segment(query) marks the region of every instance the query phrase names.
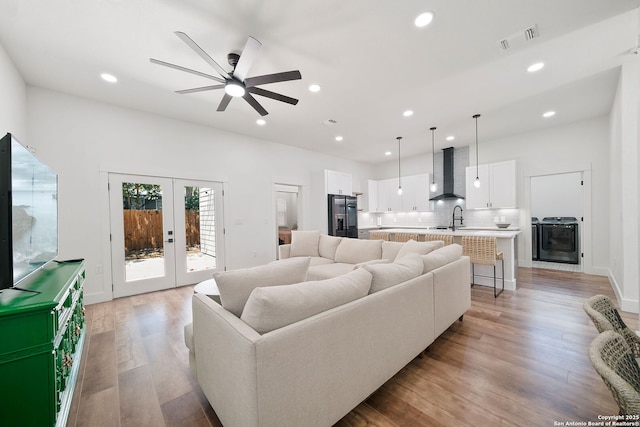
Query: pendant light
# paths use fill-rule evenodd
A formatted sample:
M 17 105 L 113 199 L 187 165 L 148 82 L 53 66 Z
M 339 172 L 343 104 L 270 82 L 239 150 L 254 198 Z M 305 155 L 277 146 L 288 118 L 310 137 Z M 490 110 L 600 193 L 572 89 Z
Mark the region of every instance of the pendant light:
M 478 159 L 478 127 L 477 123 L 480 116 L 480 114 L 476 114 L 472 116 L 475 120 L 476 136 L 475 135 L 476 147 L 476 177 L 474 181 L 474 187 L 479 188 L 480 188 L 479 170 Z
M 430 191 L 432 192 L 436 192 L 437 190 L 437 185 L 435 181 L 435 159 L 434 138 L 434 132 L 436 129 L 436 127 L 432 127 L 430 128 L 432 135 L 432 182 L 430 187 Z
M 401 178 L 400 159 L 400 142 L 402 138 L 403 137 L 397 137 L 398 145 L 398 195 L 402 195 Z

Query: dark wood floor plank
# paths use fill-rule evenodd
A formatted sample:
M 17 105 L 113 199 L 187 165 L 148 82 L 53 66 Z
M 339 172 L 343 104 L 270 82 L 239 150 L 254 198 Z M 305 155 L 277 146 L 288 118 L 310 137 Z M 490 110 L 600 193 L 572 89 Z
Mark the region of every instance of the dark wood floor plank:
M 358 427 L 526 425 L 553 426 L 555 421 L 597 421 L 597 415 L 616 415 L 618 409 L 608 389 L 592 367 L 587 356 L 587 348 L 598 333 L 581 307 L 585 299 L 596 294 L 604 294 L 616 300 L 607 278 L 562 271 L 519 268 L 517 277 L 518 291 L 506 291 L 496 299 L 491 288 L 480 286 L 472 287 L 472 306 L 461 322 L 456 322 L 433 343 L 422 358 L 416 358 L 384 385 L 337 423 L 336 427 Z M 188 351 L 184 344 L 183 326 L 191 321 L 192 286 L 124 298 L 87 307 L 87 342 L 68 426 L 202 426 L 223 427 L 188 368 Z M 622 317 L 633 330 L 638 330 L 638 314 L 622 313 Z

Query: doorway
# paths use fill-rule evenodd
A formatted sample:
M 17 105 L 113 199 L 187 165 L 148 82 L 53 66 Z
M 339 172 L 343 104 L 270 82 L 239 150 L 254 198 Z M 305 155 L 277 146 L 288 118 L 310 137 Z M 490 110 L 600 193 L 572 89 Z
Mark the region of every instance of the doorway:
M 532 225 L 532 267 L 577 272 L 583 271 L 581 243 L 584 202 L 583 189 L 583 172 L 569 172 L 538 176 L 532 176 L 530 183 L 530 206 Z
M 300 207 L 299 186 L 280 184 L 275 184 L 275 213 L 277 232 L 277 246 L 291 243 L 291 232 L 298 229 L 299 225 L 300 211 Z
M 224 269 L 223 204 L 222 183 L 214 182 L 134 175 L 109 174 L 109 192 L 113 293 L 114 298 L 193 284 L 211 278 L 213 272 Z

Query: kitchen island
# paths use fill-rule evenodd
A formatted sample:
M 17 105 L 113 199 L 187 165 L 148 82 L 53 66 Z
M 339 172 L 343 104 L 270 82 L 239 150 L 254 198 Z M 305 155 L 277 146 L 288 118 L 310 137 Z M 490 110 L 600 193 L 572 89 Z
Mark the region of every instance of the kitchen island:
M 504 285 L 506 290 L 516 290 L 517 249 L 516 238 L 521 231 L 516 228 L 501 229 L 497 227 L 462 227 L 455 230 L 447 229 L 421 228 L 375 228 L 377 230 L 389 232 L 391 241 L 393 233 L 406 233 L 446 235 L 450 235 L 454 237 L 454 242 L 460 244 L 463 236 L 470 236 L 493 237 L 497 237 L 497 250 L 504 252 L 504 273 L 505 277 Z M 476 275 L 475 284 L 493 287 L 493 269 L 491 266 L 479 265 L 475 265 L 475 271 Z M 501 270 L 500 261 L 496 262 L 496 271 L 498 277 L 497 286 L 501 287 L 500 279 Z

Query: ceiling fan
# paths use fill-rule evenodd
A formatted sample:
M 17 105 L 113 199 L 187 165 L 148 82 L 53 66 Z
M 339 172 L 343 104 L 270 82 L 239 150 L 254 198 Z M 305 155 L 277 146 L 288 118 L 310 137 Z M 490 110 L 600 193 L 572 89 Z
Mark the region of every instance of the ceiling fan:
M 210 79 L 220 83 L 218 84 L 175 91 L 179 94 L 185 94 L 220 89 L 224 89 L 225 94 L 217 107 L 217 111 L 224 111 L 233 97 L 242 97 L 262 116 L 269 114 L 264 108 L 251 94 L 258 95 L 294 105 L 298 104 L 298 100 L 287 96 L 257 87 L 259 85 L 301 79 L 301 74 L 299 70 L 271 74 L 251 77 L 246 77 L 258 51 L 262 45 L 257 39 L 249 37 L 241 54 L 228 53 L 228 63 L 233 67 L 233 71 L 227 72 L 185 33 L 178 31 L 174 33 L 203 59 L 216 70 L 221 77 L 215 76 L 156 59 L 150 57 L 150 62 Z

